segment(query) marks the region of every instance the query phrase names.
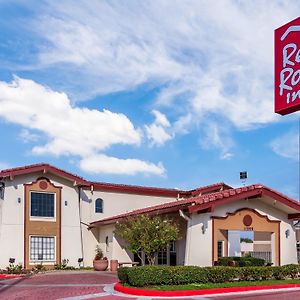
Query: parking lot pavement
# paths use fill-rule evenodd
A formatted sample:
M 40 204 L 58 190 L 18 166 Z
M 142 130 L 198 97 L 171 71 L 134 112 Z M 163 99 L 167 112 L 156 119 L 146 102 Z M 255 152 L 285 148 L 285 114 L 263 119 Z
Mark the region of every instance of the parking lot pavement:
M 135 296 L 126 295 L 114 291 L 113 285 L 117 280 L 116 274 L 111 272 L 79 271 L 65 272 L 57 272 L 41 274 L 15 279 L 9 279 L 0 281 L 0 299 L 11 300 L 52 300 L 56 299 L 63 300 L 83 300 L 87 299 L 110 300 L 136 299 L 137 300 L 156 300 L 160 299 L 169 300 L 173 299 L 180 300 L 238 300 L 242 299 L 251 300 L 291 300 L 300 299 L 300 289 L 294 289 L 281 291 L 253 292 L 234 294 L 196 296 L 175 298 L 166 298 Z

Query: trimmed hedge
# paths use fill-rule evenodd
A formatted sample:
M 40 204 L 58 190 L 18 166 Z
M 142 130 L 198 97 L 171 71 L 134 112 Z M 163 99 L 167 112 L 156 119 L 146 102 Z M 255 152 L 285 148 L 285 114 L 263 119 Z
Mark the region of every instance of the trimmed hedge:
M 234 257 L 222 257 L 218 259 L 217 264 L 217 265 L 222 266 L 231 266 L 233 261 L 234 265 L 240 267 L 249 266 L 264 266 L 265 264 L 265 260 L 263 259 L 253 257 L 249 256 L 240 257 L 236 257 L 232 256 Z
M 120 282 L 131 286 L 140 287 L 154 285 L 173 285 L 197 283 L 220 283 L 234 281 L 256 281 L 274 279 L 278 279 L 299 278 L 300 266 L 298 265 L 285 265 L 287 266 L 275 267 L 242 267 L 236 268 L 220 266 L 212 267 L 182 266 L 153 266 L 131 267 L 122 267 L 118 269 L 118 277 Z

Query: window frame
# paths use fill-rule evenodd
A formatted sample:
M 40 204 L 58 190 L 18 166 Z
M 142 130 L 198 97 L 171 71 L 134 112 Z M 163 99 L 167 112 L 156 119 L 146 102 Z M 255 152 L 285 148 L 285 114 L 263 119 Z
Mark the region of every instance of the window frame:
M 29 265 L 35 265 L 41 263 L 45 263 L 49 265 L 54 265 L 56 262 L 57 255 L 56 250 L 57 241 L 57 237 L 53 235 L 40 235 L 32 234 L 34 235 L 29 235 L 29 258 L 28 256 Z M 47 259 L 39 260 L 31 260 L 31 238 L 34 237 L 40 238 L 38 237 L 45 238 L 54 238 L 54 259 L 52 260 L 45 260 Z
M 217 243 L 217 250 L 218 258 L 224 257 L 224 251 L 225 253 L 224 245 L 224 243 L 225 245 L 224 240 L 218 240 Z M 219 251 L 220 249 L 221 251 L 221 256 L 219 256 Z M 221 250 L 219 247 L 220 244 L 221 248 Z
M 98 214 L 99 213 L 103 213 L 104 209 L 103 210 L 104 204 L 103 206 L 104 200 L 103 199 L 99 197 L 99 199 L 98 197 L 95 201 L 95 205 L 94 208 L 95 206 L 94 210 L 95 208 L 95 213 Z M 97 211 L 97 201 L 100 200 L 101 206 L 101 211 Z
M 29 194 L 29 213 L 30 221 L 45 221 L 56 222 L 56 194 L 55 192 L 51 192 L 35 191 L 30 191 Z M 54 215 L 53 217 L 35 216 L 31 216 L 31 210 L 32 202 L 31 204 L 32 197 L 32 193 L 49 194 L 55 195 L 54 196 Z

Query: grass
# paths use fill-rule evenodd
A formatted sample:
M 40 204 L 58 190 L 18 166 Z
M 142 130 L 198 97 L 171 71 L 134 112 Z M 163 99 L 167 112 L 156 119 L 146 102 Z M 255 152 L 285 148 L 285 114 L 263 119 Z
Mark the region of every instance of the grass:
M 196 284 L 178 285 L 167 285 L 153 286 L 143 287 L 146 289 L 165 291 L 186 290 L 197 290 L 204 289 L 221 288 L 232 287 L 253 286 L 273 285 L 290 284 L 296 284 L 296 283 L 300 284 L 300 280 L 298 279 L 288 279 L 286 280 L 276 280 L 254 281 L 239 281 L 235 282 L 215 283 L 210 283 L 202 284 L 194 283 Z

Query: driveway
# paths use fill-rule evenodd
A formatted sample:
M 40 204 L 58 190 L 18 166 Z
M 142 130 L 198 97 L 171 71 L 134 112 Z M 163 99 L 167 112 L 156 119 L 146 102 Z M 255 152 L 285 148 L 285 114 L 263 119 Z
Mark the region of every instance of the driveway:
M 11 300 L 21 300 L 25 299 L 36 300 L 50 300 L 54 299 L 67 300 L 95 299 L 104 300 L 124 299 L 151 300 L 156 300 L 160 298 L 143 297 L 124 295 L 113 290 L 113 284 L 118 281 L 115 273 L 107 272 L 82 271 L 78 272 L 74 271 L 64 271 L 62 272 L 57 272 L 41 274 L 16 279 L 0 280 L 0 299 Z M 232 299 L 237 300 L 243 299 L 250 300 L 267 300 L 272 298 L 272 300 L 289 300 L 300 299 L 300 290 L 290 290 L 271 292 L 256 292 L 218 296 L 219 295 L 202 296 L 198 296 L 175 298 L 178 300 L 188 299 L 201 300 L 228 300 Z M 162 298 L 166 300 L 172 298 Z

